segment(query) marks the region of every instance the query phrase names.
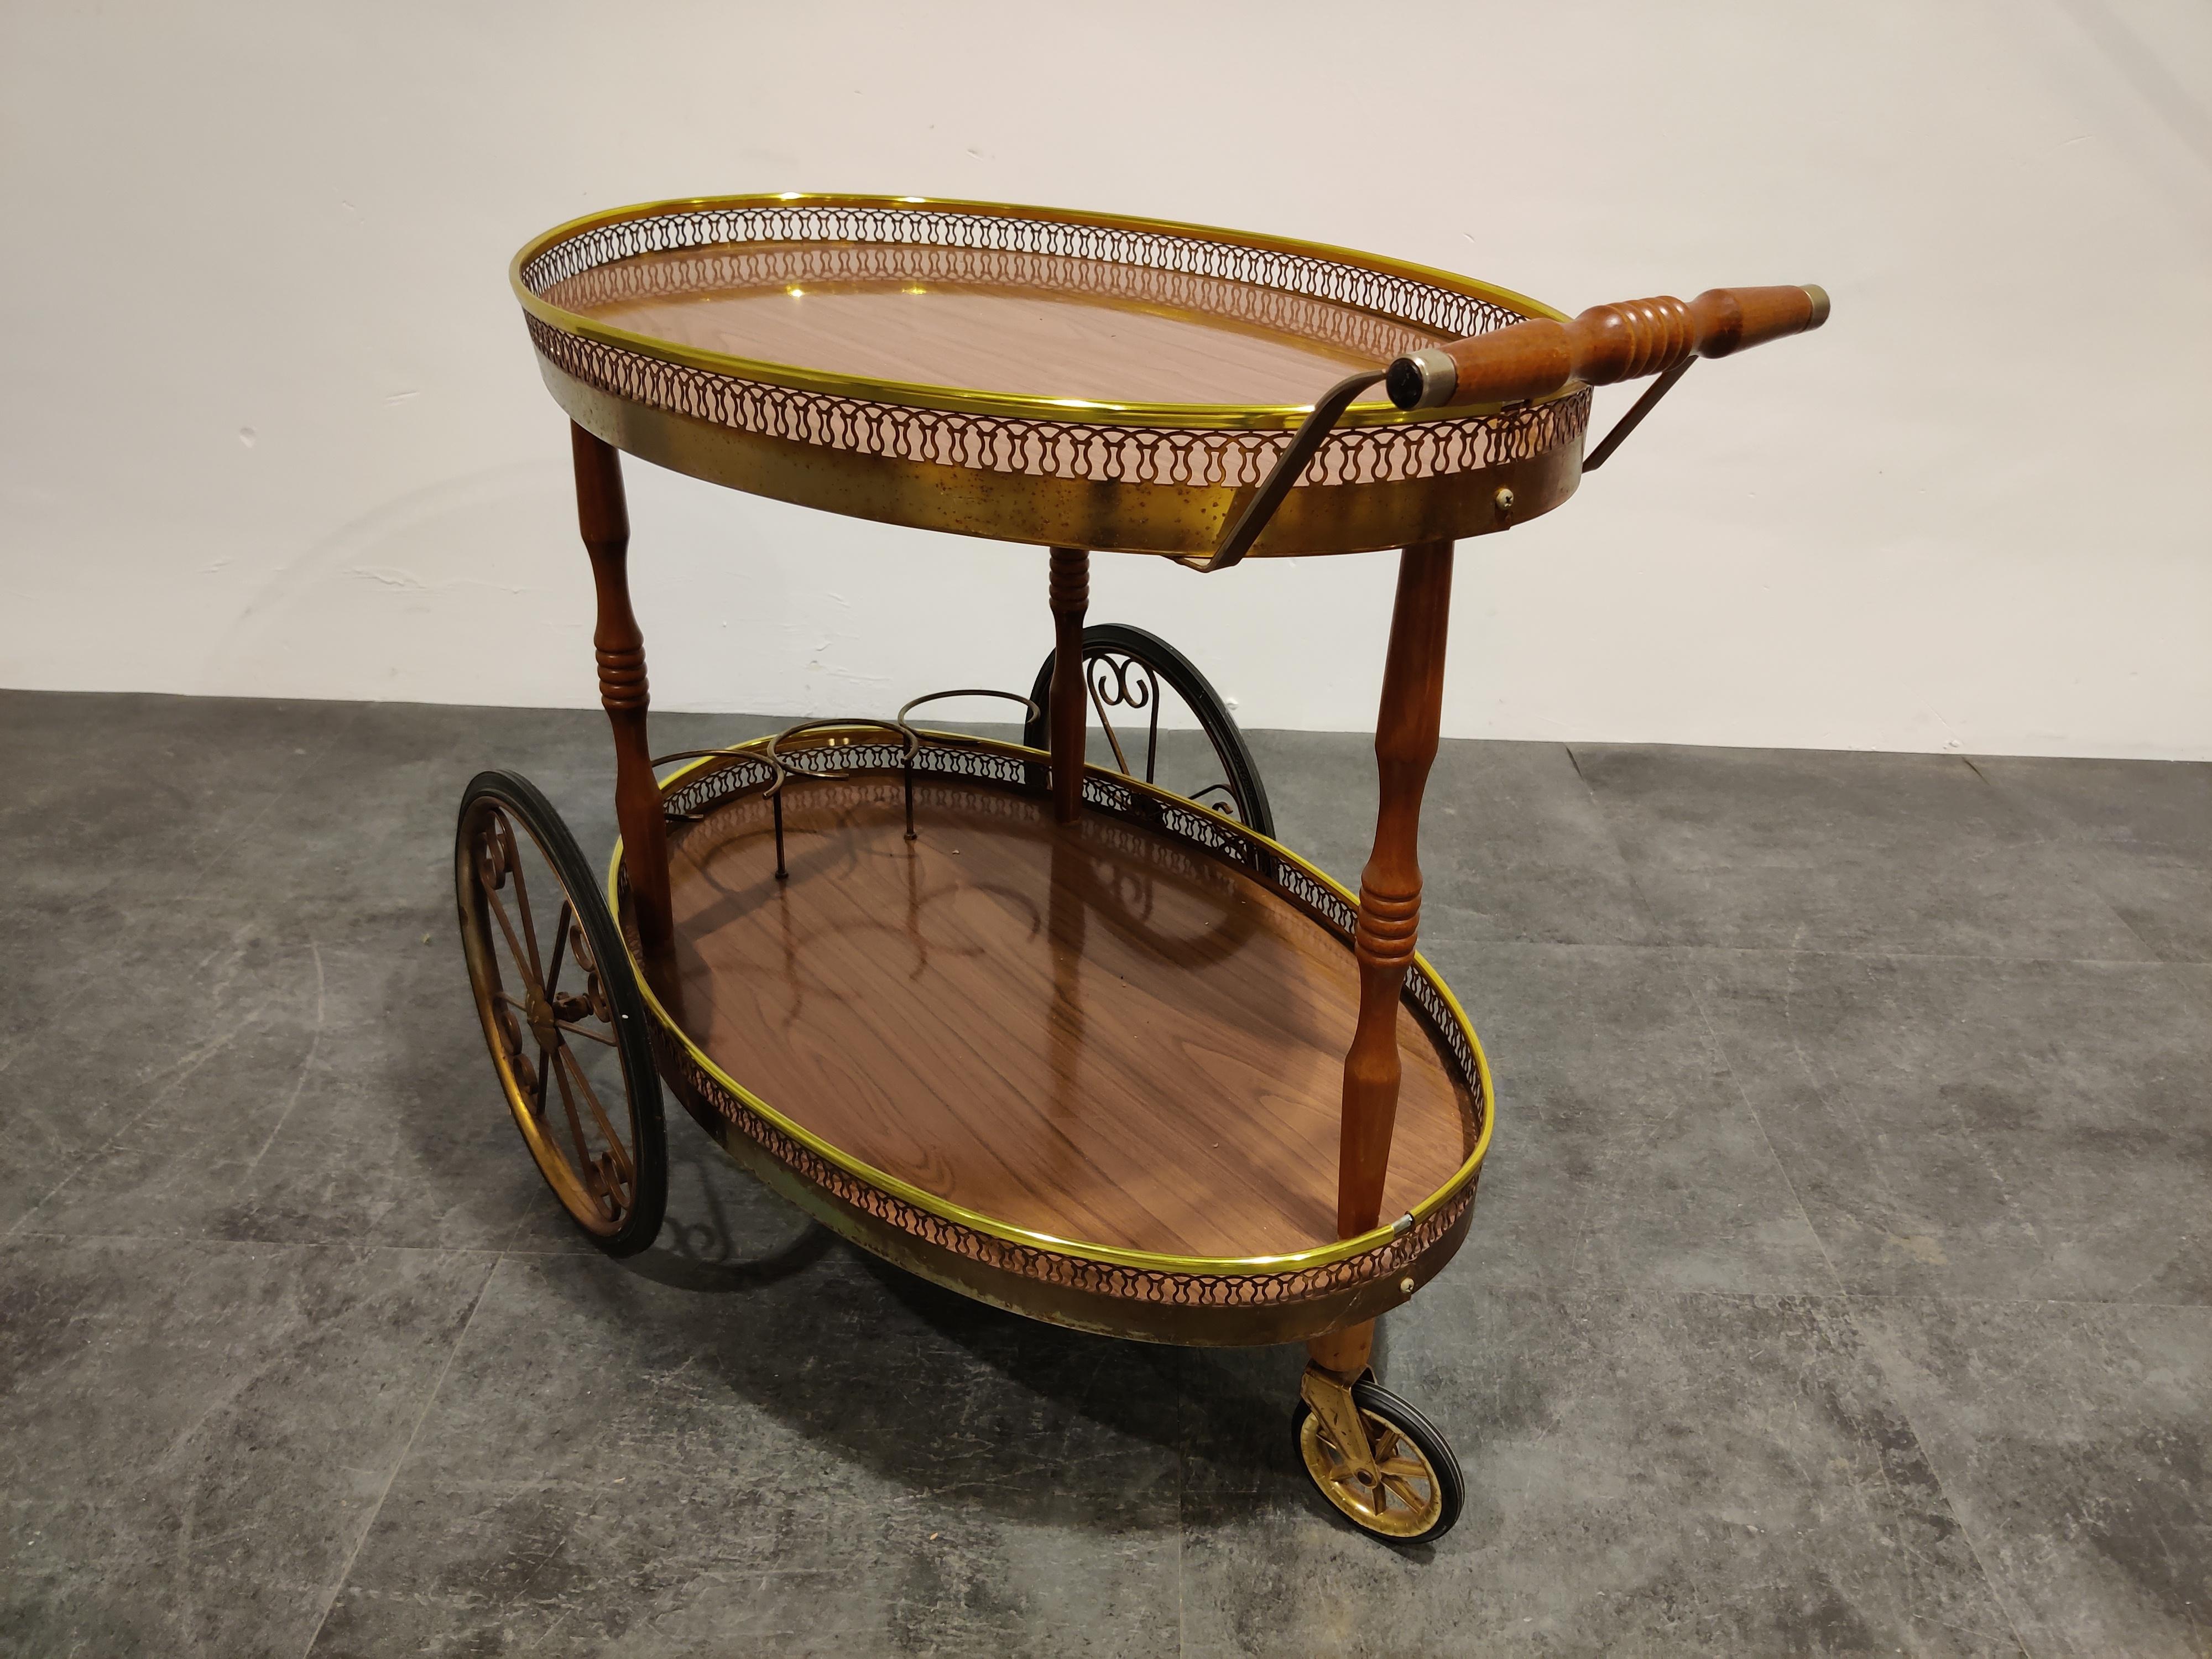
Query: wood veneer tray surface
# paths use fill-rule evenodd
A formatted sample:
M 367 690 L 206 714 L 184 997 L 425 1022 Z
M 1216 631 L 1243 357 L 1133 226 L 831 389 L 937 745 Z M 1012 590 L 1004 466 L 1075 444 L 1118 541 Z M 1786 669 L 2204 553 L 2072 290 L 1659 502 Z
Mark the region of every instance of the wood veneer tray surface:
M 1333 1240 L 1342 1064 L 1358 1006 L 1357 967 L 1347 946 L 1258 882 L 1201 855 L 1095 812 L 1063 830 L 1041 799 L 963 781 L 918 781 L 918 842 L 904 841 L 897 777 L 867 775 L 830 784 L 793 779 L 786 793 L 789 882 L 775 881 L 768 805 L 748 796 L 676 831 L 671 860 L 684 1027 L 723 1070 L 780 1112 L 848 1153 L 969 1210 L 1054 1237 L 1175 1255 L 1249 1255 L 1294 1252 Z M 1399 1039 L 1405 1073 L 1383 1214 L 1400 1214 L 1445 1182 L 1473 1148 L 1473 1111 L 1417 1019 L 1401 1007 Z
M 544 297 L 562 308 L 653 339 L 740 358 L 883 380 L 1062 399 L 1261 406 L 1305 404 L 1342 375 L 1441 342 L 1443 334 L 1342 304 L 1247 283 L 1087 259 L 944 247 L 797 243 L 685 249 L 632 256 L 549 286 Z

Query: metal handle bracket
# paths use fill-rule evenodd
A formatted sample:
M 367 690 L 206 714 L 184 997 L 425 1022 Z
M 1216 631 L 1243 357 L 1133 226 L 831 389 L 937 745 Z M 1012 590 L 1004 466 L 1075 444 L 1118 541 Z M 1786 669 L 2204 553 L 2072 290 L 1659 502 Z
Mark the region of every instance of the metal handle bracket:
M 1385 379 L 1387 368 L 1354 374 L 1332 386 L 1313 407 L 1291 441 L 1211 556 L 1177 556 L 1176 562 L 1203 574 L 1212 574 L 1239 563 L 1270 522 L 1312 458 L 1358 396 Z
M 1581 471 L 1585 474 L 1601 467 L 1658 402 L 1684 376 L 1698 360 L 1694 356 L 1686 359 L 1658 377 L 1626 415 L 1611 428 L 1595 451 L 1590 453 L 1583 462 Z

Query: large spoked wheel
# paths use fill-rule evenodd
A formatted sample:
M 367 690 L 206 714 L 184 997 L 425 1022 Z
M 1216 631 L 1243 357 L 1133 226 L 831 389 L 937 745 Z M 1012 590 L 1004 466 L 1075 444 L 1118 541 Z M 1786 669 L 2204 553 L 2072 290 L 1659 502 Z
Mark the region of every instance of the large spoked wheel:
M 489 770 L 476 776 L 464 794 L 456 832 L 455 872 L 462 939 L 475 1000 L 500 1083 L 533 1161 L 570 1216 L 608 1254 L 622 1257 L 649 1248 L 661 1227 L 667 1186 L 663 1107 L 643 1005 L 625 950 L 577 844 L 556 811 L 535 787 L 517 775 Z
M 1254 757 L 1224 702 L 1197 666 L 1168 642 L 1145 630 L 1124 624 L 1105 623 L 1087 627 L 1082 635 L 1085 691 L 1121 772 L 1160 785 L 1230 816 L 1272 839 L 1275 833 L 1272 812 Z M 1195 719 L 1212 751 L 1212 777 L 1158 776 L 1164 761 L 1176 775 L 1185 769 L 1179 757 L 1164 756 L 1159 741 L 1162 686 L 1174 692 Z M 1032 748 L 1047 748 L 1054 653 L 1047 654 L 1032 689 L 1030 701 L 1039 712 L 1025 730 L 1024 742 Z
M 1375 1468 L 1365 1472 L 1339 1446 L 1319 1415 L 1302 1398 L 1293 1416 L 1293 1431 L 1302 1465 L 1324 1498 L 1362 1530 L 1397 1545 L 1425 1542 L 1438 1538 L 1457 1522 L 1463 1503 L 1463 1483 L 1457 1459 L 1440 1432 L 1408 1403 L 1370 1380 L 1353 1384 L 1351 1395 L 1369 1438 Z

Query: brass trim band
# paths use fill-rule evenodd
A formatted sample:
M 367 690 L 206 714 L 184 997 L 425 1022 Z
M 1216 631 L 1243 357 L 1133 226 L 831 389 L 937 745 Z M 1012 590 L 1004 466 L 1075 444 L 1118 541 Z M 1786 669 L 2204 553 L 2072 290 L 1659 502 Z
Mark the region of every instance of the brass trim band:
M 869 399 L 750 380 L 577 336 L 532 317 L 526 326 L 544 361 L 585 385 L 629 402 L 743 432 L 845 453 L 1006 475 L 1109 483 L 1237 489 L 1259 486 L 1292 441 L 1292 431 L 1174 427 L 988 414 Z M 1486 414 L 1455 410 L 1443 419 L 1394 425 L 1340 421 L 1303 470 L 1298 488 L 1373 484 L 1448 477 L 1535 459 L 1579 438 L 1587 427 L 1589 393 L 1580 387 L 1554 398 Z
M 1091 1295 L 1167 1306 L 1249 1308 L 1304 1301 L 1402 1273 L 1422 1261 L 1463 1218 L 1474 1200 L 1478 1177 L 1467 1182 L 1416 1224 L 1383 1231 L 1382 1242 L 1360 1254 L 1260 1267 L 1200 1258 L 1107 1256 L 1102 1248 L 1018 1240 L 916 1206 L 876 1182 L 852 1174 L 793 1137 L 700 1064 L 695 1049 L 663 1025 L 654 1031 L 654 1046 L 672 1086 L 703 1102 L 730 1127 L 804 1182 L 878 1222 L 973 1261 Z

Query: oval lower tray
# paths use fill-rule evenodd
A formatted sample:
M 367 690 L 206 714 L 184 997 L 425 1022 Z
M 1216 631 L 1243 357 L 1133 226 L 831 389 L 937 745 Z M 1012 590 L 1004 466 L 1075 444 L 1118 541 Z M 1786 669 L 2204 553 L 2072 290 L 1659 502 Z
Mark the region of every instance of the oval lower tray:
M 1036 750 L 930 733 L 915 763 L 915 840 L 905 839 L 900 750 L 859 727 L 785 753 L 834 778 L 791 777 L 783 792 L 788 881 L 775 878 L 769 763 L 751 744 L 668 780 L 675 954 L 647 988 L 664 1074 L 690 1109 L 741 1161 L 847 1237 L 917 1272 L 1019 1312 L 1114 1334 L 1203 1344 L 1289 1340 L 1377 1314 L 1426 1283 L 1462 1238 L 1490 1129 L 1489 1075 L 1466 1018 L 1425 961 L 1410 971 L 1399 1019 L 1403 1082 L 1383 1212 L 1395 1221 L 1359 1239 L 1338 1239 L 1334 1223 L 1342 1062 L 1358 1007 L 1351 896 L 1285 849 L 1216 813 L 1109 771 L 1089 771 L 1082 818 L 1056 825 Z M 627 905 L 618 849 L 611 890 Z

